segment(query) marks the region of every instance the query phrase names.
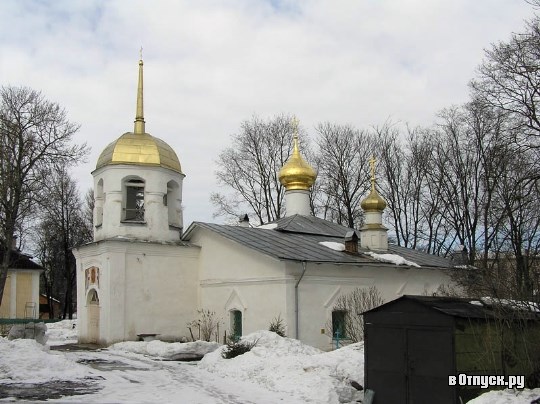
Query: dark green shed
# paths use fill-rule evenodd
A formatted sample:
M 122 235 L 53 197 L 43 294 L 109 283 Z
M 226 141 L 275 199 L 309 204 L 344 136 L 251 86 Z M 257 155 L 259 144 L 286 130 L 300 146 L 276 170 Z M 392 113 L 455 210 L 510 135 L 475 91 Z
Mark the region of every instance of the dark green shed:
M 460 298 L 406 295 L 364 313 L 365 331 L 365 388 L 375 391 L 373 403 L 388 404 L 460 403 L 460 399 L 465 402 L 488 390 L 479 386 L 463 386 L 456 378 L 456 386 L 449 385 L 449 377 L 464 374 L 468 376 L 497 376 L 522 375 L 533 388 L 540 373 L 540 313 L 515 305 L 491 305 L 486 302 Z

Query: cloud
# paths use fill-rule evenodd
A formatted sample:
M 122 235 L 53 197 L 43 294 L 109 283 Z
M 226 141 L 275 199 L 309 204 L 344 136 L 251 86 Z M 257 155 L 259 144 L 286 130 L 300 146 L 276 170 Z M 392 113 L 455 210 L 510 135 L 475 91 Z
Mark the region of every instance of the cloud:
M 185 220 L 210 220 L 213 209 L 208 200 L 210 192 L 215 190 L 214 161 L 243 121 L 255 113 L 267 117 L 283 112 L 296 114 L 309 132 L 317 122 L 332 121 L 366 127 L 383 123 L 387 119 L 430 126 L 438 109 L 467 101 L 467 84 L 490 43 L 508 38 L 511 32 L 520 30 L 532 10 L 526 3 L 504 0 L 402 1 L 257 1 L 253 0 L 221 1 L 24 1 L 9 0 L 0 2 L 0 14 L 5 17 L 0 29 L 0 84 L 25 85 L 42 90 L 47 97 L 63 105 L 72 119 L 82 125 L 78 140 L 88 142 L 93 148 L 87 162 L 75 171 L 83 190 L 92 185 L 90 173 L 102 149 L 121 134 L 131 130 L 134 117 L 138 51 L 142 44 L 145 63 L 145 113 L 148 132 L 166 141 L 177 151 L 187 176 L 184 183 Z

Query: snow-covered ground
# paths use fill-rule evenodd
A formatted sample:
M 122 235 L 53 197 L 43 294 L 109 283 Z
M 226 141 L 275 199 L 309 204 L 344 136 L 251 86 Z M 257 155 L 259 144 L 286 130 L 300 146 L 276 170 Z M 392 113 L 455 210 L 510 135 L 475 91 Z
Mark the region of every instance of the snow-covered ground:
M 248 341 L 258 341 L 251 351 L 232 359 L 223 359 L 221 355 L 223 347 L 213 343 L 198 342 L 182 344 L 157 341 L 117 343 L 107 349 L 84 351 L 60 351 L 50 347 L 76 342 L 75 321 L 63 321 L 48 326 L 48 342 L 45 347 L 32 340 L 8 340 L 0 337 L 0 401 L 13 400 L 6 391 L 19 392 L 26 389 L 32 393 L 26 399 L 33 399 L 68 402 L 155 403 L 197 403 L 202 404 L 233 403 L 351 403 L 361 399 L 363 395 L 350 385 L 353 380 L 363 385 L 363 344 L 355 344 L 330 352 L 323 352 L 293 339 L 283 338 L 268 331 L 259 331 L 242 338 Z M 540 389 L 518 391 L 510 390 L 487 393 L 469 403 L 484 404 L 529 403 L 540 396 Z M 186 353 L 206 354 L 200 362 L 179 362 L 169 360 Z

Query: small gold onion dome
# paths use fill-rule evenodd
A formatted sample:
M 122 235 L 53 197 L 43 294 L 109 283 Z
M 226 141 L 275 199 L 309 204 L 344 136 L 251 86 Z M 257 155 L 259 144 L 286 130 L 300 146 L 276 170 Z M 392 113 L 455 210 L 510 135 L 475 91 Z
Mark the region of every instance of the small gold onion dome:
M 361 203 L 361 207 L 364 211 L 369 212 L 380 212 L 385 209 L 387 205 L 383 198 L 379 195 L 377 191 L 373 187 L 370 193 Z
M 180 162 L 174 150 L 166 143 L 160 139 L 152 136 L 147 133 L 139 133 L 127 132 L 111 143 L 104 149 L 97 161 L 96 169 L 109 165 L 126 164 L 158 166 L 170 169 L 179 173 L 182 173 Z
M 299 151 L 297 134 L 295 133 L 293 140 L 293 152 L 289 159 L 283 166 L 279 172 L 279 180 L 286 190 L 308 190 L 313 184 L 317 175 L 314 169 L 304 160 Z
M 375 176 L 375 160 L 373 156 L 370 161 L 371 169 L 371 191 L 369 195 L 361 202 L 361 208 L 366 212 L 381 212 L 385 209 L 387 205 L 385 201 L 379 194 L 376 189 L 375 185 L 376 181 Z

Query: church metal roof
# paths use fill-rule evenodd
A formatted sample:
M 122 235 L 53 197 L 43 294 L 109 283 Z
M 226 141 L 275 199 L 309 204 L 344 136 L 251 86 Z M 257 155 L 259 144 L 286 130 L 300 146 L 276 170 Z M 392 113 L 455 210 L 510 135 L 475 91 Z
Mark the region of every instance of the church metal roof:
M 286 218 L 279 219 L 274 229 L 236 226 L 197 222 L 192 223 L 184 235 L 183 240 L 190 240 L 192 233 L 197 227 L 208 230 L 235 242 L 281 260 L 304 261 L 308 262 L 342 264 L 365 265 L 381 265 L 386 266 L 394 264 L 377 260 L 365 254 L 368 250 L 360 248 L 358 253 L 351 253 L 343 251 L 337 251 L 320 244 L 326 241 L 343 243 L 346 233 L 352 229 L 313 216 L 294 215 Z M 396 254 L 423 267 L 444 268 L 452 267 L 452 260 L 390 244 L 387 251 L 377 253 Z

